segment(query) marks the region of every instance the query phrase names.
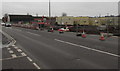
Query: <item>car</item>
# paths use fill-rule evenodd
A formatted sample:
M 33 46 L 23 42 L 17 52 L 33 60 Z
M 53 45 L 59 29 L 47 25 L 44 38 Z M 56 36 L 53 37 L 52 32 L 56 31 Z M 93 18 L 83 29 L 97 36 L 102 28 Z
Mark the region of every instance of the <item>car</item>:
M 59 33 L 64 33 L 65 29 L 64 28 L 60 28 L 59 30 L 58 28 Z
M 54 31 L 52 27 L 50 27 L 49 29 L 48 27 L 48 32 L 53 32 Z
M 5 26 L 5 23 L 1 23 L 2 26 Z
M 11 24 L 9 23 L 5 23 L 5 27 L 11 27 Z
M 68 32 L 69 30 L 69 28 L 67 27 L 65 27 L 64 31 Z

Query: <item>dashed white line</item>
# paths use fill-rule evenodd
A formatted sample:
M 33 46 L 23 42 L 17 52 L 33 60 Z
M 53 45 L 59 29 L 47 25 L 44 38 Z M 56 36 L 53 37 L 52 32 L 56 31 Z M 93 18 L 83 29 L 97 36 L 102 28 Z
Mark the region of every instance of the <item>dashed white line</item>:
M 15 47 L 15 45 L 11 45 L 19 52 L 21 52 L 22 52 L 22 53 L 20 54 L 23 56 L 19 56 L 17 57 L 16 54 L 12 54 L 15 53 L 10 49 L 12 48 L 6 48 L 9 50 L 9 54 L 10 52 L 12 57 L 11 58 L 1 59 L 0 60 L 7 60 L 16 58 L 27 56 L 24 52 L 21 51 L 23 50 L 19 49 L 18 47 Z M 40 69 L 40 67 L 35 63 L 32 64 L 38 69 Z M 26 58 L 31 62 L 34 61 L 29 57 Z
M 18 52 L 22 52 L 22 50 L 21 49 L 17 49 Z
M 16 49 L 18 49 L 18 47 L 13 47 Z
M 15 29 L 18 31 L 23 31 L 21 30 Z
M 9 50 L 10 50 L 10 48 L 6 48 Z
M 34 61 L 29 57 L 26 58 L 31 62 Z
M 18 57 L 14 54 L 10 55 L 13 57 L 11 58 L 15 58 Z
M 120 57 L 120 56 L 115 54 L 103 51 L 91 48 L 84 46 L 76 44 L 70 42 L 62 41 L 64 40 L 55 39 L 54 40 L 64 43 L 68 44 L 79 47 L 83 48 L 94 51 L 101 53 L 102 53 L 113 56 L 118 57 Z
M 40 69 L 40 67 L 35 63 L 32 64 L 38 69 Z
M 14 47 L 15 47 L 15 45 L 11 45 Z
M 21 53 L 22 56 L 28 56 L 24 53 Z
M 27 32 L 27 33 L 38 36 L 42 36 L 41 35 L 35 34 L 36 33 Z
M 9 52 L 10 53 L 12 53 L 10 54 L 14 53 L 11 49 Z

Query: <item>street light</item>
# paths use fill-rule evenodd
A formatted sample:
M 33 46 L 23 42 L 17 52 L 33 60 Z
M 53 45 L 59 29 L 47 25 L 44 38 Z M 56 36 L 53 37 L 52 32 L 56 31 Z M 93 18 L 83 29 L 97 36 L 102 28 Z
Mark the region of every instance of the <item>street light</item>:
M 49 23 L 51 26 L 51 11 L 50 4 L 50 0 L 49 1 Z
M 109 27 L 108 22 L 109 24 L 108 20 L 110 19 L 106 19 L 107 26 L 106 24 L 107 30 L 107 36 L 108 38 L 109 31 Z M 109 18 L 109 13 L 107 13 L 107 17 Z

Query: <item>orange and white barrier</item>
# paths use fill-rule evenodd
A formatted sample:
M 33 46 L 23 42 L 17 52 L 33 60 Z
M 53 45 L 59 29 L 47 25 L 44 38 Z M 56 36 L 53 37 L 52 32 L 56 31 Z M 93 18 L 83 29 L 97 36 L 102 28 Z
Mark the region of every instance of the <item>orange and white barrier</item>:
M 86 35 L 84 31 L 83 32 L 81 36 L 84 38 L 86 38 Z
M 103 40 L 101 41 L 105 40 L 105 38 L 102 32 L 100 35 L 100 36 L 99 40 Z

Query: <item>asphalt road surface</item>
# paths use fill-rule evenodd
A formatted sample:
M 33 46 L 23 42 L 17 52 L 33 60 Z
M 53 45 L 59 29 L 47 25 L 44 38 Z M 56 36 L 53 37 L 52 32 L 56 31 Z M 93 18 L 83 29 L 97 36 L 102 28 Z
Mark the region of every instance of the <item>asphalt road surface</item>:
M 47 32 L 47 30 L 42 31 L 38 30 L 24 29 L 26 28 L 11 27 L 7 28 L 3 27 L 3 31 L 7 33 L 11 36 L 16 40 L 16 42 L 15 46 L 21 49 L 30 59 L 34 61 L 35 64 L 31 63 L 38 69 L 118 69 L 118 58 L 120 57 L 118 54 L 118 38 L 116 37 L 112 37 L 108 38 L 107 37 L 105 41 L 101 41 L 99 40 L 99 36 L 95 35 L 87 35 L 87 38 L 78 37 L 74 34 L 76 33 L 67 32 L 60 34 L 56 31 L 52 33 L 51 32 Z M 7 63 L 11 64 L 13 63 L 8 61 Z M 24 59 L 26 61 L 22 61 L 23 63 L 28 61 Z M 31 69 L 31 67 L 26 67 L 29 69 Z M 6 64 L 6 63 L 3 62 L 3 64 Z M 20 58 L 21 60 L 22 58 L 22 57 Z M 16 65 L 18 64 L 17 62 Z M 4 65 L 2 66 L 5 67 Z M 15 64 L 14 65 L 15 67 Z
M 4 45 L 9 43 L 10 41 L 6 36 L 1 33 L 0 33 L 2 36 L 2 44 Z

